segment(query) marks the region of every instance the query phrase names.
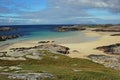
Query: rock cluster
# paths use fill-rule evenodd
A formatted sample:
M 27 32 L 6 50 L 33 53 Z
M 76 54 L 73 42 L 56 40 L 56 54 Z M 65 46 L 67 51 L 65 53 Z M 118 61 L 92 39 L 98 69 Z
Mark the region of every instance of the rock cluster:
M 26 47 L 16 48 L 12 48 L 9 50 L 18 51 L 16 52 L 22 51 L 34 49 L 43 50 L 48 50 L 54 53 L 58 52 L 56 53 L 68 54 L 69 52 L 69 48 L 67 47 L 55 44 L 43 44 L 45 45 L 40 45 L 32 47 L 24 48 Z
M 37 43 L 52 43 L 56 41 L 54 41 L 40 41 Z
M 109 27 L 108 27 L 104 28 L 106 27 L 98 28 L 91 31 L 102 32 L 120 32 L 120 26 L 111 26 Z
M 14 30 L 16 30 L 16 28 L 10 27 L 1 27 L 0 30 L 0 32 L 6 31 L 5 32 L 7 31 L 8 34 L 7 35 L 5 34 L 0 35 L 0 41 L 5 41 L 9 39 L 12 39 L 20 37 L 22 35 L 16 34 L 9 34 L 9 31 Z
M 7 53 L 8 52 L 0 52 L 0 57 L 5 56 Z
M 0 27 L 0 31 L 8 31 L 15 30 L 17 28 L 5 27 Z
M 0 59 L 5 60 L 26 60 L 26 58 L 34 59 L 41 60 L 42 59 L 42 55 L 44 55 L 44 52 L 41 51 L 44 50 L 49 51 L 53 53 L 64 54 L 69 54 L 69 48 L 67 47 L 55 44 L 42 44 L 44 45 L 40 45 L 32 47 L 26 47 L 16 48 L 12 48 L 11 47 L 10 52 L 0 52 Z
M 85 27 L 75 26 L 61 26 L 63 27 L 59 27 L 55 29 L 60 32 L 71 31 L 77 31 L 86 30 L 86 28 Z
M 120 70 L 120 43 L 117 43 L 112 45 L 106 46 L 97 47 L 96 49 L 100 50 L 106 53 L 107 54 L 111 54 L 109 55 L 89 55 L 88 57 L 93 61 L 104 65 L 104 66 L 119 70 Z
M 119 34 L 113 34 L 110 36 L 120 36 L 120 32 Z
M 23 73 L 19 74 L 7 73 L 0 73 L 2 75 L 7 75 L 9 79 L 13 79 L 22 80 L 42 80 L 46 78 L 47 79 L 54 79 L 55 78 L 54 75 L 53 75 L 49 73 Z
M 116 55 L 120 55 L 120 43 L 116 43 L 118 44 L 108 45 L 110 46 L 105 46 L 97 47 L 96 49 L 103 51 L 108 54 Z
M 0 36 L 0 41 L 5 41 L 9 39 L 12 39 L 20 37 L 20 35 L 4 35 Z
M 113 56 L 99 55 L 89 55 L 88 57 L 94 62 L 102 64 L 107 67 L 114 68 L 112 69 L 120 70 L 120 56 Z

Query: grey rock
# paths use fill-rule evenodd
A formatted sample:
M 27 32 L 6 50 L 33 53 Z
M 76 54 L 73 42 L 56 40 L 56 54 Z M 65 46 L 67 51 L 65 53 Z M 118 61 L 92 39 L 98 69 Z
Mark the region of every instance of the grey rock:
M 0 31 L 6 31 L 15 30 L 17 28 L 7 27 L 2 27 L 1 26 Z
M 10 74 L 8 78 L 11 79 L 16 79 L 29 80 L 41 80 L 43 78 L 51 78 L 51 79 L 55 77 L 51 74 L 47 73 L 29 73 L 27 74 Z
M 106 53 L 106 54 L 119 55 L 120 55 L 120 43 L 115 43 L 117 44 L 114 44 L 106 46 L 97 47 L 96 49 L 100 50 Z
M 26 60 L 26 58 L 35 59 L 41 60 L 43 55 L 47 55 L 43 53 L 45 52 L 44 51 L 40 51 L 40 50 L 44 50 L 49 51 L 53 53 L 62 54 L 69 54 L 69 48 L 67 47 L 55 44 L 43 44 L 45 45 L 40 45 L 32 47 L 26 47 L 16 48 L 12 48 L 11 47 L 10 52 L 7 52 L 5 55 L 7 56 L 1 56 L 0 59 L 5 60 Z M 56 59 L 59 57 L 54 57 Z
M 86 28 L 84 27 L 79 26 L 75 25 L 73 26 L 64 26 L 58 27 L 54 30 L 61 32 L 72 31 L 77 31 L 86 30 Z
M 0 52 L 0 56 L 6 56 L 7 52 Z
M 115 69 L 120 70 L 120 56 L 113 56 L 99 55 L 89 55 L 88 57 L 94 62 L 102 64 L 107 67 L 109 67 Z
M 42 57 L 29 55 L 26 55 L 26 58 L 34 59 L 41 60 L 42 58 Z
M 21 57 L 16 58 L 14 57 L 0 57 L 1 60 L 27 60 L 25 58 Z
M 21 70 L 23 68 L 16 66 L 12 66 L 8 68 L 11 70 Z
M 92 31 L 101 32 L 120 32 L 120 26 L 111 26 L 107 27 L 104 27 L 98 28 Z
M 0 66 L 0 70 L 4 69 L 4 67 Z
M 9 39 L 12 39 L 20 37 L 20 35 L 4 35 L 0 36 L 0 41 L 5 41 Z

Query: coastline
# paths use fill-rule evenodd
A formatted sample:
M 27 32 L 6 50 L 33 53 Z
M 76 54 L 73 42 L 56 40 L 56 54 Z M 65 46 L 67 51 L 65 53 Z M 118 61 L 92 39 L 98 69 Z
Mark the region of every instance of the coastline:
M 24 37 L 22 41 L 22 39 L 18 39 L 14 40 L 16 39 L 4 42 L 3 40 L 3 45 L 0 46 L 0 51 L 2 51 L 7 50 L 11 48 L 22 47 L 29 47 L 37 45 L 39 45 L 38 42 L 41 41 L 55 41 L 55 44 L 64 44 L 68 43 L 66 44 L 77 43 L 81 43 L 90 41 L 94 41 L 97 40 L 98 37 L 94 37 L 94 36 L 88 38 L 88 37 L 84 35 L 86 34 L 82 31 L 72 31 L 72 34 L 66 36 L 66 35 L 62 37 L 61 36 L 56 38 L 50 38 L 46 39 L 48 38 L 44 39 L 45 38 L 41 39 L 43 38 L 39 39 L 34 38 L 36 39 L 34 39 L 32 38 L 28 40 L 29 39 L 24 39 Z M 1 49 L 4 45 L 5 49 Z
M 91 29 L 87 29 L 87 30 L 81 32 L 84 34 L 88 37 L 99 37 L 98 39 L 90 41 L 81 42 L 79 37 L 79 33 L 78 31 L 78 35 L 69 37 L 61 38 L 53 39 L 53 40 L 55 44 L 59 44 L 70 48 L 70 54 L 66 55 L 73 58 L 87 58 L 88 55 L 93 54 L 97 54 L 97 55 L 101 54 L 108 55 L 102 52 L 103 51 L 95 50 L 96 47 L 107 45 L 118 43 L 120 42 L 120 37 L 118 36 L 110 36 L 110 34 L 113 34 L 117 32 L 99 32 L 91 31 Z M 2 52 L 5 51 L 9 51 L 10 48 L 14 48 L 25 47 L 31 47 L 39 45 L 38 42 L 41 40 L 31 40 L 27 41 L 22 41 L 6 45 L 7 46 L 0 47 L 0 51 Z M 71 40 L 75 40 L 72 44 Z M 79 42 L 76 42 L 77 41 Z M 77 43 L 74 43 L 75 42 Z
M 99 36 L 100 38 L 98 40 L 90 42 L 79 43 L 69 44 L 60 44 L 68 47 L 71 49 L 70 55 L 69 53 L 68 55 L 69 57 L 76 58 L 87 58 L 88 60 L 88 57 L 87 56 L 92 54 L 99 55 L 103 55 L 101 54 L 105 55 L 109 55 L 107 54 L 106 54 L 102 51 L 96 50 L 96 47 L 109 45 L 113 44 L 120 43 L 120 37 L 118 36 L 110 36 L 110 35 L 118 32 L 96 32 L 88 30 L 84 31 L 84 33 L 88 36 L 93 36 L 91 37 L 95 36 Z M 79 52 L 74 52 L 76 50 Z M 110 54 L 109 56 L 111 56 Z

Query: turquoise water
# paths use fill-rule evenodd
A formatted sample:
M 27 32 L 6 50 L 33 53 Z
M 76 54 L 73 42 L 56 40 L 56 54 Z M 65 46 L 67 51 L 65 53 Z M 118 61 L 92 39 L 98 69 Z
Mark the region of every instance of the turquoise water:
M 72 41 L 72 38 L 70 38 L 72 42 L 79 42 L 92 41 L 97 39 L 99 37 L 88 37 L 83 33 L 79 31 L 79 34 L 78 31 L 63 32 L 59 32 L 55 31 L 55 28 L 59 26 L 63 26 L 61 25 L 22 25 L 18 26 L 10 26 L 13 27 L 19 28 L 17 30 L 6 32 L 0 32 L 0 35 L 16 34 L 19 34 L 23 36 L 16 39 L 13 39 L 5 41 L 0 42 L 0 46 L 1 45 L 12 43 L 21 41 L 34 40 L 45 40 L 49 39 L 50 40 L 58 38 L 72 37 L 73 36 L 73 38 L 77 38 L 75 37 L 74 36 L 79 35 L 78 38 L 80 38 L 80 41 L 76 40 L 78 39 L 73 39 Z
M 75 32 L 57 32 L 45 31 L 47 32 L 41 31 L 43 32 L 34 32 L 30 33 L 33 35 L 27 36 L 26 37 L 26 38 L 33 39 L 52 39 L 56 38 L 65 37 L 72 36 L 76 34 Z

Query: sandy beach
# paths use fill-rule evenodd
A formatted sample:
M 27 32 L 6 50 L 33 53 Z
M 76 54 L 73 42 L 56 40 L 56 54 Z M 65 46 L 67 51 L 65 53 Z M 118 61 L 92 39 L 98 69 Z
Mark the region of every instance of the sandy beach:
M 88 29 L 84 31 L 82 31 L 86 36 L 91 37 L 100 37 L 96 40 L 85 42 L 79 42 L 80 38 L 78 38 L 79 36 L 79 34 L 75 36 L 71 37 L 64 38 L 54 39 L 55 43 L 58 44 L 65 46 L 70 48 L 70 54 L 67 55 L 73 58 L 87 58 L 88 55 L 93 54 L 104 54 L 103 52 L 95 49 L 96 47 L 108 45 L 118 43 L 120 42 L 120 37 L 118 36 L 111 36 L 109 35 L 116 33 L 114 32 L 95 32 L 90 30 L 92 29 Z M 38 43 L 39 41 L 37 40 L 35 41 L 23 41 L 11 44 L 6 45 L 2 47 L 0 47 L 0 51 L 2 52 L 3 51 L 9 51 L 10 48 L 14 48 L 25 47 L 30 47 L 34 46 L 39 45 Z M 79 41 L 75 43 L 73 43 L 75 42 L 71 43 L 70 44 L 71 40 Z
M 106 54 L 101 51 L 95 49 L 96 47 L 109 45 L 113 44 L 120 43 L 120 37 L 116 36 L 108 36 L 113 33 L 102 33 L 94 32 L 90 32 L 85 35 L 92 36 L 99 36 L 101 37 L 97 40 L 92 42 L 79 43 L 73 44 L 61 44 L 68 47 L 71 49 L 71 54 L 67 55 L 73 58 L 87 58 L 88 55 L 93 54 L 101 54 L 108 55 Z M 74 50 L 80 51 L 78 52 L 74 52 Z

